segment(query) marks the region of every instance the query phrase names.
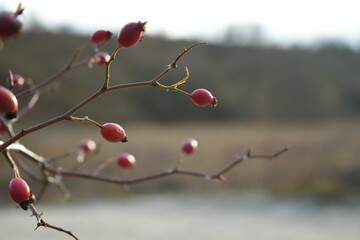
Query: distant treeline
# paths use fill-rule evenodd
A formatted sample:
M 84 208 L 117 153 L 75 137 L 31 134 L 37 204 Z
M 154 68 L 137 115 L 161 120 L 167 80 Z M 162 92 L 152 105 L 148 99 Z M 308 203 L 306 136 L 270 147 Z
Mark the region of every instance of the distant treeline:
M 253 46 L 233 47 L 207 44 L 198 47 L 185 56 L 179 63 L 178 69 L 170 74 L 162 80 L 162 84 L 171 84 L 185 76 L 185 65 L 190 69 L 190 79 L 181 87 L 188 92 L 201 87 L 209 89 L 220 101 L 216 109 L 195 107 L 189 98 L 175 92 L 164 92 L 154 88 L 132 89 L 108 94 L 95 101 L 92 105 L 83 109 L 78 115 L 88 115 L 100 121 L 148 121 L 157 122 L 180 121 L 225 121 L 309 121 L 330 120 L 360 117 L 360 53 L 340 45 L 330 44 L 310 49 L 299 47 L 284 49 L 275 47 Z M 63 33 L 53 33 L 39 31 L 24 33 L 20 38 L 10 42 L 5 42 L 4 48 L 0 52 L 0 75 L 1 85 L 5 85 L 8 69 L 32 79 L 35 84 L 59 71 L 68 61 L 77 48 L 87 41 L 87 37 Z M 171 63 L 181 50 L 196 42 L 172 41 L 159 37 L 148 36 L 135 48 L 121 50 L 111 69 L 111 84 L 147 80 L 152 78 L 164 69 L 167 64 Z M 87 96 L 101 85 L 105 75 L 104 69 L 94 65 L 91 69 L 85 67 L 74 70 L 64 75 L 51 92 L 42 96 L 40 102 L 28 116 L 28 120 L 37 122 L 65 111 Z M 115 48 L 115 39 L 102 50 L 110 52 Z M 79 60 L 90 55 L 92 51 L 86 50 Z M 20 104 L 25 104 L 24 99 Z

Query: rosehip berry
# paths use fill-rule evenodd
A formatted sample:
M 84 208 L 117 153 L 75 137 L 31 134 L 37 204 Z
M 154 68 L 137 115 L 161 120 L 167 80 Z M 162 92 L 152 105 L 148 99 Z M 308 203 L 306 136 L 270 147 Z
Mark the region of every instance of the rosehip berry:
M 19 74 L 10 74 L 9 82 L 10 86 L 14 88 L 15 90 L 19 90 L 20 89 L 24 86 L 25 82 L 25 79 Z
M 81 144 L 80 147 L 81 151 L 85 154 L 89 154 L 95 151 L 96 149 L 96 142 L 91 139 L 84 139 Z
M 111 57 L 108 53 L 104 52 L 99 52 L 95 53 L 95 54 L 93 58 L 95 62 L 96 63 L 100 66 L 105 66 L 107 61 L 109 61 Z
M 183 142 L 182 149 L 183 153 L 187 154 L 188 155 L 192 154 L 193 152 L 197 150 L 198 146 L 198 142 L 194 139 L 187 139 Z
M 109 141 L 110 142 L 127 142 L 127 137 L 125 132 L 123 128 L 119 125 L 115 123 L 105 123 L 101 128 L 101 134 L 105 140 Z
M 126 24 L 121 30 L 118 36 L 118 46 L 120 47 L 129 48 L 133 47 L 138 43 L 141 41 L 144 36 L 146 22 L 142 23 L 143 22 L 133 22 Z
M 112 36 L 114 34 L 110 31 L 103 30 L 99 30 L 94 33 L 93 34 L 90 39 L 91 42 L 97 45 L 101 45 L 105 44 Z
M 0 14 L 0 38 L 5 39 L 10 39 L 15 37 L 20 33 L 22 26 L 21 22 L 19 20 L 18 22 L 17 16 L 22 13 L 21 12 L 17 13 L 4 12 Z
M 11 198 L 15 203 L 20 204 L 23 202 L 29 201 L 29 200 L 31 197 L 31 192 L 30 188 L 27 183 L 23 179 L 16 177 L 15 177 L 10 181 L 9 188 L 9 194 Z
M 211 105 L 212 107 L 216 107 L 217 101 L 217 100 L 208 90 L 204 89 L 197 89 L 193 91 L 191 95 L 191 98 L 194 104 L 198 105 L 196 106 L 202 106 L 200 107 Z
M 136 159 L 135 158 L 132 154 L 128 153 L 121 153 L 117 158 L 117 163 L 119 167 L 125 168 L 129 168 L 134 167 L 136 163 Z
M 1 113 L 5 113 L 5 117 L 8 119 L 12 119 L 16 117 L 17 116 L 18 108 L 18 103 L 17 99 L 13 93 L 9 90 L 2 86 L 0 86 L 0 111 Z

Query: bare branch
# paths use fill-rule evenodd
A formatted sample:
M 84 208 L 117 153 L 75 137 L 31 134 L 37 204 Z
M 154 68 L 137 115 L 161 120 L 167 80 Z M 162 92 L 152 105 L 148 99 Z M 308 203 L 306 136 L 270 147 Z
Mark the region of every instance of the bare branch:
M 44 168 L 52 174 L 70 177 L 86 179 L 102 182 L 123 185 L 131 185 L 158 179 L 172 175 L 181 175 L 193 177 L 202 178 L 206 180 L 218 180 L 223 181 L 225 177 L 222 177 L 240 163 L 248 159 L 261 159 L 270 160 L 278 157 L 287 151 L 288 151 L 288 148 L 284 148 L 271 155 L 261 154 L 251 155 L 248 151 L 248 153 L 237 158 L 231 163 L 216 173 L 212 174 L 194 171 L 184 170 L 181 169 L 177 166 L 173 168 L 170 168 L 160 172 L 146 176 L 132 179 L 123 179 L 114 177 L 110 177 L 98 175 L 103 168 L 99 170 L 95 170 L 93 173 L 79 172 L 68 170 L 61 168 L 55 168 L 51 166 L 44 166 Z
M 37 225 L 35 229 L 35 230 L 40 227 L 43 227 L 53 229 L 57 231 L 65 233 L 72 237 L 76 240 L 78 240 L 78 238 L 70 231 L 54 225 L 46 222 L 46 221 L 43 220 L 42 216 L 43 214 L 38 212 L 34 205 L 33 204 L 29 204 L 29 207 L 32 212 L 32 215 L 36 217 L 37 221 Z

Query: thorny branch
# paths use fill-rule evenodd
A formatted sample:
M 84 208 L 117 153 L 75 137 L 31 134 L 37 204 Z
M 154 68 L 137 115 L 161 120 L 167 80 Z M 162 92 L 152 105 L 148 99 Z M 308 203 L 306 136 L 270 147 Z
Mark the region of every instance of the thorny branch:
M 212 174 L 199 172 L 195 171 L 183 170 L 176 166 L 162 171 L 158 173 L 142 177 L 138 177 L 133 179 L 124 179 L 112 177 L 102 176 L 97 174 L 82 172 L 77 172 L 66 170 L 62 168 L 54 168 L 50 166 L 46 166 L 45 169 L 54 174 L 58 174 L 64 176 L 79 178 L 88 179 L 97 181 L 110 183 L 122 185 L 130 185 L 157 179 L 165 177 L 172 175 L 182 175 L 186 176 L 202 178 L 206 180 L 218 180 L 222 181 L 224 179 L 224 175 L 240 163 L 245 160 L 252 159 L 265 159 L 270 160 L 275 158 L 279 156 L 288 151 L 288 148 L 285 148 L 273 154 L 269 155 L 263 154 L 259 154 L 253 155 L 250 151 L 244 155 L 238 157 L 231 163 L 227 166 L 216 173 Z
M 68 199 L 70 194 L 66 188 L 64 182 L 62 181 L 64 177 L 71 178 L 76 178 L 89 180 L 126 186 L 137 184 L 175 175 L 179 175 L 197 178 L 201 178 L 208 181 L 211 180 L 217 180 L 224 183 L 226 180 L 225 175 L 243 161 L 253 159 L 258 159 L 271 160 L 276 158 L 288 151 L 288 148 L 284 148 L 272 154 L 253 154 L 250 150 L 246 153 L 237 157 L 229 164 L 215 173 L 208 173 L 181 169 L 179 162 L 173 167 L 160 171 L 157 173 L 131 179 L 124 179 L 113 176 L 107 176 L 101 175 L 101 171 L 109 164 L 113 161 L 105 161 L 101 167 L 90 173 L 73 170 L 68 170 L 54 166 L 53 164 L 54 160 L 53 158 L 46 159 L 38 155 L 20 144 L 16 143 L 9 146 L 5 152 L 7 156 L 11 156 L 9 152 L 17 152 L 26 157 L 40 164 L 43 173 L 41 182 L 42 186 L 39 195 L 43 195 L 49 184 L 56 184 L 63 193 L 65 199 Z M 32 203 L 28 206 L 37 220 L 37 227 L 43 227 L 50 228 L 67 234 L 76 239 L 78 239 L 72 232 L 46 222 L 42 218 L 42 213 L 38 212 Z M 20 163 L 10 157 L 8 159 L 14 167 Z M 76 151 L 70 152 L 66 156 Z M 55 160 L 60 160 L 60 158 Z
M 50 224 L 43 220 L 42 216 L 43 214 L 38 212 L 34 205 L 32 204 L 30 204 L 29 207 L 32 212 L 32 216 L 36 216 L 35 217 L 37 220 L 37 225 L 35 229 L 35 230 L 40 227 L 43 227 L 53 229 L 57 231 L 65 233 L 69 235 L 75 239 L 76 240 L 80 240 L 70 231 L 54 225 Z
M 245 160 L 254 159 L 260 159 L 271 160 L 278 157 L 288 151 L 288 148 L 284 148 L 272 154 L 252 154 L 250 150 L 245 154 L 237 157 L 228 165 L 217 172 L 212 174 L 180 169 L 179 164 L 171 168 L 166 169 L 160 172 L 150 175 L 133 179 L 124 179 L 113 177 L 104 176 L 100 175 L 101 171 L 107 166 L 102 166 L 101 169 L 97 169 L 91 173 L 68 170 L 56 167 L 52 165 L 53 159 L 49 159 L 47 160 L 42 157 L 37 155 L 24 147 L 19 147 L 19 143 L 9 146 L 8 151 L 16 151 L 21 153 L 34 161 L 39 161 L 45 178 L 43 182 L 59 184 L 59 180 L 61 183 L 61 177 L 68 177 L 79 178 L 122 185 L 130 185 L 153 180 L 172 175 L 180 175 L 203 178 L 206 180 L 222 180 L 224 175 Z M 53 180 L 54 178 L 58 179 L 58 182 Z M 104 163 L 109 164 L 112 162 L 110 161 Z

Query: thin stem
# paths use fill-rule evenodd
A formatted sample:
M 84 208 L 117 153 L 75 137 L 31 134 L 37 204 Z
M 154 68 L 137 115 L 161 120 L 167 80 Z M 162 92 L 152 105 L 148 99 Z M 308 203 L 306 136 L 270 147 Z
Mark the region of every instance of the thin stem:
M 65 158 L 72 155 L 78 151 L 78 147 L 74 147 L 76 148 L 72 148 L 60 154 L 47 159 L 46 158 L 46 163 L 50 164 Z
M 82 122 L 87 122 L 97 126 L 98 127 L 100 127 L 101 129 L 102 125 L 101 124 L 92 119 L 87 116 L 80 118 L 81 117 L 76 117 L 70 116 L 66 119 L 68 120 Z
M 17 165 L 11 155 L 9 151 L 4 151 L 3 154 L 4 158 L 7 160 L 11 167 L 13 171 L 15 177 L 20 177 L 19 169 L 18 169 Z
M 218 178 L 218 177 L 223 175 L 230 171 L 232 169 L 237 165 L 242 162 L 249 159 L 264 159 L 271 160 L 283 154 L 288 151 L 288 148 L 286 147 L 275 153 L 271 155 L 259 154 L 253 155 L 250 150 L 245 154 L 241 156 L 236 159 L 230 164 L 226 167 L 217 173 L 213 175 L 214 178 Z
M 21 110 L 18 114 L 18 116 L 15 120 L 16 122 L 16 120 L 21 118 L 22 117 L 32 109 L 33 109 L 36 104 L 38 101 L 40 97 L 40 92 L 38 91 L 34 93 L 26 106 L 23 108 Z
M 103 89 L 107 89 L 109 87 L 110 77 L 110 67 L 112 63 L 115 59 L 117 55 L 121 48 L 119 47 L 118 46 L 110 56 L 110 58 L 108 62 L 106 62 L 106 67 L 105 80 L 103 84 Z
M 152 80 L 148 81 L 136 82 L 127 83 L 124 83 L 111 86 L 107 88 L 107 91 L 111 91 L 123 89 L 130 88 L 144 87 L 153 86 Z
M 43 183 L 47 181 L 43 178 L 35 174 L 20 158 L 16 158 L 12 153 L 10 153 L 12 157 L 13 157 L 16 164 L 19 170 L 24 173 L 32 179 L 38 182 Z
M 116 158 L 109 158 L 106 160 L 102 162 L 104 163 L 100 164 L 99 165 L 92 173 L 93 177 L 95 175 L 99 175 L 103 170 L 111 164 L 114 163 L 115 159 Z
M 20 99 L 26 96 L 34 93 L 40 89 L 48 85 L 59 78 L 72 69 L 74 69 L 88 64 L 88 59 L 85 59 L 76 63 L 72 62 L 73 58 L 72 58 L 66 66 L 61 69 L 61 70 L 50 77 L 46 79 L 38 84 L 31 87 L 23 91 L 16 94 L 16 96 L 19 100 Z

